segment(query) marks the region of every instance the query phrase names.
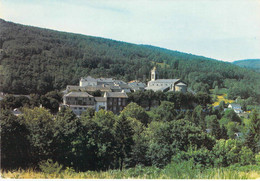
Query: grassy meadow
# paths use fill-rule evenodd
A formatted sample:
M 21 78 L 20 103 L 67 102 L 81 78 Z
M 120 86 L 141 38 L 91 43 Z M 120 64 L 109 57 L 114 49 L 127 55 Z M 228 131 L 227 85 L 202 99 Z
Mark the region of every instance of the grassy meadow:
M 58 173 L 45 173 L 31 169 L 25 170 L 1 171 L 1 178 L 27 179 L 61 179 L 65 178 L 70 179 L 260 179 L 260 165 L 239 166 L 235 166 L 224 168 L 212 168 L 206 169 L 198 168 L 194 167 L 193 163 L 189 162 L 184 162 L 180 164 L 170 164 L 164 168 L 160 169 L 155 167 L 144 167 L 138 166 L 134 168 L 119 170 L 97 171 L 75 172 L 72 168 L 67 168 Z

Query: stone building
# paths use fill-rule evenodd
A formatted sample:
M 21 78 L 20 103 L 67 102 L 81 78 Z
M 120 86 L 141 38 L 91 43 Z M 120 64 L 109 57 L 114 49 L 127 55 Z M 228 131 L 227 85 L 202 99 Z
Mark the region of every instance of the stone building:
M 83 77 L 80 79 L 79 86 L 83 87 L 86 86 L 90 86 L 105 85 L 114 84 L 114 82 L 115 80 L 111 78 L 94 78 L 90 76 L 86 76 L 88 77 Z
M 79 92 L 79 91 L 86 92 L 90 92 L 88 93 L 94 92 L 98 90 L 101 92 L 112 92 L 112 89 L 109 87 L 103 86 L 105 85 L 91 86 L 85 86 L 83 87 L 75 85 L 67 85 L 65 91 L 62 92 L 67 93 L 68 93 L 72 91 Z
M 80 116 L 83 112 L 87 110 L 87 108 L 92 108 L 96 110 L 94 111 L 98 111 L 101 109 L 111 111 L 116 114 L 120 113 L 124 108 L 127 104 L 127 97 L 126 93 L 122 92 L 106 92 L 104 93 L 104 97 L 95 97 L 91 95 L 86 92 L 72 92 L 65 94 L 63 97 L 63 104 L 60 106 L 68 107 L 78 116 Z
M 85 112 L 87 108 L 91 108 L 95 109 L 95 98 L 91 95 L 86 92 L 71 92 L 63 96 L 63 105 L 61 106 L 65 106 L 71 108 L 72 111 L 77 115 L 81 115 L 81 114 L 84 110 Z
M 147 87 L 145 88 L 146 90 L 161 91 L 165 92 L 168 91 L 174 91 L 172 92 L 180 91 L 184 93 L 187 92 L 187 86 L 182 80 L 178 79 L 157 79 L 159 78 L 158 73 L 156 69 L 156 67 L 154 67 L 151 71 L 151 81 L 149 81 Z
M 82 78 L 80 79 L 79 86 L 72 86 L 68 87 L 68 85 L 66 90 L 68 90 L 68 88 L 76 88 L 80 90 L 85 89 L 84 91 L 99 90 L 102 92 L 111 92 L 109 91 L 116 92 L 123 92 L 121 91 L 127 92 L 131 92 L 131 88 L 128 84 L 121 80 L 116 80 L 112 78 L 94 78 L 90 76 L 86 76 L 88 77 Z
M 116 114 L 123 110 L 124 108 L 127 104 L 127 99 L 128 97 L 126 93 L 124 92 L 106 92 L 104 95 L 104 96 L 107 100 L 107 110 L 111 111 Z
M 144 90 L 146 86 L 147 85 L 143 83 L 135 80 L 136 81 L 132 81 L 128 83 L 128 84 L 130 88 L 133 92 L 140 91 L 144 91 Z

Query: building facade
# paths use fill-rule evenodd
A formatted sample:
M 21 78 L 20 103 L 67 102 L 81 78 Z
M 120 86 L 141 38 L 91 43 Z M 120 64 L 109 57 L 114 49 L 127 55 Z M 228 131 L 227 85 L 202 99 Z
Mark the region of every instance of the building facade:
M 71 92 L 63 96 L 63 106 L 69 107 L 76 115 L 81 115 L 84 110 L 85 112 L 87 108 L 91 108 L 95 109 L 95 98 L 91 95 L 86 92 Z
M 178 79 L 156 79 L 160 76 L 158 76 L 158 72 L 156 71 L 156 67 L 154 67 L 151 71 L 151 81 L 149 81 L 147 87 L 145 88 L 146 90 L 161 91 L 165 92 L 168 91 L 180 91 L 184 93 L 187 92 L 187 86 L 182 80 Z
M 121 112 L 127 104 L 127 99 L 128 97 L 126 93 L 122 92 L 106 92 L 104 95 L 104 96 L 107 100 L 107 110 L 110 111 L 111 111 L 116 114 Z
M 90 76 L 86 76 L 88 77 L 82 77 L 80 80 L 79 85 L 82 87 L 86 86 L 90 86 L 105 85 L 114 84 L 114 81 L 116 81 L 112 78 L 94 78 Z
M 106 92 L 104 93 L 104 97 L 95 97 L 91 95 L 86 92 L 71 92 L 69 93 L 64 95 L 63 98 L 63 103 L 61 106 L 65 107 L 69 107 L 77 116 L 80 116 L 83 112 L 87 110 L 87 108 L 92 108 L 96 110 L 94 111 L 98 111 L 101 109 L 111 111 L 116 114 L 120 113 L 124 108 L 127 104 L 127 100 L 128 96 L 123 92 Z

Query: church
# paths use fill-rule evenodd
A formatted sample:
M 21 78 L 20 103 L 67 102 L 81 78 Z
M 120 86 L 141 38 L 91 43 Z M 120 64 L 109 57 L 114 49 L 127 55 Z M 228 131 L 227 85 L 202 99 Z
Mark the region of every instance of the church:
M 156 67 L 154 67 L 151 71 L 151 81 L 149 81 L 147 87 L 144 89 L 148 90 L 159 91 L 165 92 L 170 91 L 177 92 L 179 91 L 185 93 L 187 92 L 187 86 L 182 80 L 178 79 L 158 79 L 158 72 L 156 71 Z

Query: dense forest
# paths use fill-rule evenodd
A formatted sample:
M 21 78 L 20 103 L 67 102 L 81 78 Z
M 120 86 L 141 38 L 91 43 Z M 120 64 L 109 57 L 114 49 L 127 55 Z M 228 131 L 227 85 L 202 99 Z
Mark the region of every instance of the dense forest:
M 0 19 L 0 77 L 2 84 L 2 89 L 4 93 L 25 94 L 36 93 L 42 95 L 54 90 L 61 90 L 68 84 L 78 84 L 79 78 L 83 76 L 90 75 L 96 77 L 112 77 L 128 81 L 136 79 L 144 82 L 148 81 L 151 68 L 156 65 L 161 78 L 181 78 L 188 84 L 189 88 L 195 91 L 209 92 L 209 88 L 227 88 L 229 98 L 234 99 L 238 97 L 245 99 L 251 98 L 259 103 L 260 84 L 259 73 L 228 63 L 207 58 L 146 45 L 138 45 L 90 36 L 62 32 L 22 25 L 4 21 Z
M 40 170 L 46 173 L 59 172 L 60 169 L 71 168 L 77 171 L 96 170 L 121 169 L 130 168 L 138 166 L 153 166 L 159 168 L 164 168 L 169 164 L 173 163 L 178 164 L 188 161 L 195 165 L 190 166 L 190 169 L 195 167 L 201 170 L 208 168 L 221 168 L 236 165 L 237 167 L 245 165 L 254 165 L 259 167 L 260 161 L 260 119 L 258 111 L 253 111 L 249 120 L 245 122 L 232 110 L 227 111 L 211 109 L 205 112 L 203 103 L 197 105 L 193 111 L 178 112 L 174 102 L 168 101 L 162 101 L 160 105 L 150 111 L 146 111 L 140 106 L 133 102 L 127 105 L 119 115 L 115 115 L 110 111 L 101 110 L 97 112 L 90 107 L 79 118 L 69 109 L 63 109 L 56 115 L 51 114 L 47 109 L 36 107 L 31 108 L 27 107 L 23 107 L 23 115 L 19 116 L 15 116 L 9 111 L 4 109 L 0 110 L 1 154 L 1 166 L 3 170 L 7 170 L 33 168 Z M 242 138 L 237 138 L 234 133 L 239 131 L 243 132 Z M 167 94 L 168 100 L 180 95 Z M 182 95 L 184 97 L 189 95 Z
M 244 67 L 249 68 L 256 71 L 260 72 L 260 59 L 248 59 L 244 60 L 241 60 L 235 61 L 232 63 L 241 67 Z

